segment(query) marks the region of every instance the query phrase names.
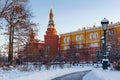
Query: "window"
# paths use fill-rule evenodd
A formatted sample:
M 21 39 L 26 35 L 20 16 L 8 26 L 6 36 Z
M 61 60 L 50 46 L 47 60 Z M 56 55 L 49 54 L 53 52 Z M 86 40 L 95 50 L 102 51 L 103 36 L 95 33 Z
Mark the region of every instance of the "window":
M 64 49 L 65 50 L 69 49 L 70 47 L 69 46 L 65 46 Z
M 95 31 L 94 36 L 95 39 L 98 38 L 98 33 L 96 32 Z
M 76 41 L 79 41 L 79 36 L 76 36 Z
M 67 42 L 70 42 L 70 37 L 67 37 Z
M 94 47 L 98 47 L 98 43 L 94 43 Z
M 64 38 L 64 43 L 68 42 L 67 41 L 67 38 Z
M 79 48 L 83 48 L 83 45 L 80 45 Z
M 65 46 L 64 49 L 65 50 L 68 48 Z
M 115 30 L 111 30 L 111 35 L 114 35 L 115 34 Z
M 65 37 L 64 39 L 64 43 L 70 42 L 70 37 Z
M 91 43 L 90 46 L 91 47 L 95 46 Z
M 93 39 L 93 33 L 90 33 L 90 34 L 89 38 L 92 39 Z
M 82 40 L 83 40 L 83 35 L 80 35 L 79 39 Z
M 76 36 L 76 41 L 83 40 L 83 35 L 79 35 L 81 36 Z
M 113 30 L 110 30 L 108 31 L 108 35 L 115 35 L 115 30 L 111 29 Z
M 98 38 L 98 33 L 96 32 L 94 33 L 90 33 L 90 37 L 89 35 L 90 39 L 94 39 Z
M 91 42 L 90 47 L 98 47 L 98 43 L 92 43 Z

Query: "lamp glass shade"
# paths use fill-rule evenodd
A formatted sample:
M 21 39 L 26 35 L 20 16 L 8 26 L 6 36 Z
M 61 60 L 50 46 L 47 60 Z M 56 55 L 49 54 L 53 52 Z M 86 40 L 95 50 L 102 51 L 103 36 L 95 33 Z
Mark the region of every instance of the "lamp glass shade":
M 107 30 L 107 29 L 109 22 L 106 18 L 105 18 L 101 21 L 102 27 L 103 30 Z
M 102 24 L 102 28 L 103 30 L 107 30 L 108 24 Z

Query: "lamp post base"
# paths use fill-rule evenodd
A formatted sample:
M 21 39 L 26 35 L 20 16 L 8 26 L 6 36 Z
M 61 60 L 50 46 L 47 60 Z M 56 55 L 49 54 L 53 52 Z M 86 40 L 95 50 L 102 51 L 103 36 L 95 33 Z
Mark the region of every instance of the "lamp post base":
M 103 59 L 102 62 L 102 66 L 103 70 L 109 69 L 108 68 L 108 59 Z

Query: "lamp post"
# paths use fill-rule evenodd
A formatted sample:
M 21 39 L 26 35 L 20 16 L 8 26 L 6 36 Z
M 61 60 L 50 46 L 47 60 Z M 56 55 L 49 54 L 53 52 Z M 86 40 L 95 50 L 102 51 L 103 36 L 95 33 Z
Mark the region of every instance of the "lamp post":
M 103 55 L 102 64 L 102 68 L 105 69 L 103 70 L 108 69 L 108 58 L 106 52 L 107 52 L 106 49 L 106 33 L 109 22 L 105 17 L 101 22 L 103 31 L 104 31 L 104 37 L 103 50 Z

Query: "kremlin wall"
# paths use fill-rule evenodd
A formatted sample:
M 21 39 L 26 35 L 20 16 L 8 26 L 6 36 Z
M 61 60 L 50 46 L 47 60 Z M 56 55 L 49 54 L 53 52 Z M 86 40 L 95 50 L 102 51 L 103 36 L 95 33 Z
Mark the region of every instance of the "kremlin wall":
M 61 56 L 63 57 L 65 61 L 73 61 L 71 60 L 77 61 L 94 62 L 99 59 L 102 58 L 102 52 L 101 54 L 102 49 L 102 45 L 103 47 L 101 40 L 103 36 L 103 33 L 102 26 L 95 26 L 88 28 L 84 27 L 83 29 L 79 29 L 79 30 L 73 32 L 65 33 L 59 35 L 58 33 L 57 35 L 57 30 L 55 26 L 54 19 L 54 15 L 51 8 L 49 16 L 48 28 L 47 26 L 46 34 L 44 36 L 44 42 L 37 41 L 35 38 L 34 32 L 32 32 L 30 36 L 29 47 L 30 45 L 30 44 L 35 45 L 35 50 L 32 50 L 32 49 L 34 48 L 29 49 L 25 48 L 25 51 L 31 50 L 30 54 L 33 54 L 37 56 L 42 56 L 42 61 L 43 60 L 46 61 L 43 58 L 47 58 L 47 60 L 50 59 L 50 62 L 52 59 L 56 59 L 56 57 Z M 120 40 L 120 22 L 114 23 L 111 22 L 108 27 L 107 34 L 107 46 L 113 47 L 117 44 L 115 43 L 119 44 Z M 28 53 L 27 51 L 26 54 L 29 55 Z M 35 53 L 32 52 L 34 51 Z M 28 60 L 31 61 L 33 60 Z M 26 46 L 28 46 L 27 44 Z M 99 54 L 99 58 L 98 56 Z M 39 61 L 39 58 L 38 59 Z

